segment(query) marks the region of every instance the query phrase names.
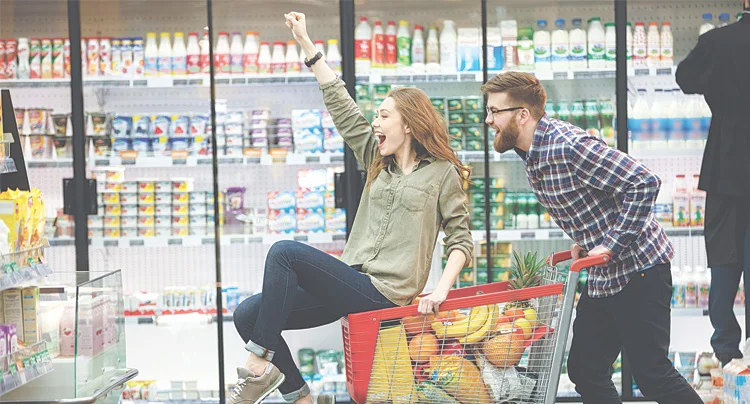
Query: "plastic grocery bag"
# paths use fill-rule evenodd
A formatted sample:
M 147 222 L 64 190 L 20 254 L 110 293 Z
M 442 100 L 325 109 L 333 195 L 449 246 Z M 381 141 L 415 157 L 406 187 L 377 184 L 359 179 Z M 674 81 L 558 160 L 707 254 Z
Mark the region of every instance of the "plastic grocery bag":
M 531 398 L 537 381 L 518 372 L 515 367 L 501 368 L 497 368 L 487 361 L 483 355 L 478 355 L 478 362 L 482 370 L 482 376 L 485 384 L 494 402 L 499 402 L 513 400 L 527 400 Z

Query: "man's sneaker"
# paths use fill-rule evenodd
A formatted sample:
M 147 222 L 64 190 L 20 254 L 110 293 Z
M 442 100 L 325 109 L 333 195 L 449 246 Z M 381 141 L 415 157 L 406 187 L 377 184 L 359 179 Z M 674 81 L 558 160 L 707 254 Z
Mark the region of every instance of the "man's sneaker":
M 248 370 L 244 368 L 237 368 L 238 376 L 238 381 L 232 394 L 226 404 L 259 404 L 280 386 L 284 382 L 285 376 L 270 362 L 263 375 L 256 377 Z

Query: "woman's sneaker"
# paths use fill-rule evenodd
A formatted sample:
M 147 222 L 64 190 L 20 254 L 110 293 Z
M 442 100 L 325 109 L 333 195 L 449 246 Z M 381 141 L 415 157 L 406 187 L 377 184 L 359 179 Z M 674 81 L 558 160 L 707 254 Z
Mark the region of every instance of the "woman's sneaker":
M 274 365 L 269 363 L 263 375 L 257 377 L 248 370 L 244 368 L 237 368 L 238 376 L 238 381 L 230 398 L 228 399 L 227 404 L 259 404 L 282 384 L 285 380 L 285 376 Z

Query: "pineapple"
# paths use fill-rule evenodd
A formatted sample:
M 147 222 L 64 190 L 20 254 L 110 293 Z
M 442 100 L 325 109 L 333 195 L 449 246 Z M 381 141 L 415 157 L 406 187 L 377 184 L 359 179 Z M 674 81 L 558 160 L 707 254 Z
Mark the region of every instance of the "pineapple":
M 544 258 L 537 260 L 537 253 L 527 252 L 524 256 L 513 250 L 513 263 L 510 271 L 509 290 L 515 290 L 537 286 L 541 284 L 542 277 L 545 266 L 545 262 Z M 527 300 L 511 302 L 505 304 L 503 311 L 504 314 L 513 309 L 521 309 L 532 308 L 532 304 Z

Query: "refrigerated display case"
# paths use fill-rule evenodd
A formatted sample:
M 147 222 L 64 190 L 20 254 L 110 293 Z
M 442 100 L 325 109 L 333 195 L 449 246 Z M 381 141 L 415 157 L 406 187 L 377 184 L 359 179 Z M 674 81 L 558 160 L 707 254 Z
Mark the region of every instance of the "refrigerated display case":
M 487 129 L 480 85 L 495 73 L 512 70 L 532 71 L 548 90 L 547 114 L 574 123 L 643 161 L 665 179 L 664 191 L 677 173 L 690 177 L 699 170 L 704 133 L 674 145 L 671 138 L 645 137 L 637 128 L 661 109 L 672 118 L 672 100 L 689 100 L 675 91 L 674 67 L 694 45 L 703 13 L 736 12 L 734 3 L 614 1 L 407 1 L 296 0 L 262 4 L 252 0 L 186 1 L 97 1 L 80 1 L 80 24 L 84 53 L 83 80 L 72 85 L 65 72 L 65 43 L 63 39 L 63 77 L 44 78 L 5 78 L 0 84 L 13 92 L 30 180 L 45 193 L 52 267 L 122 269 L 129 363 L 141 371 L 140 390 L 152 388 L 168 399 L 221 398 L 234 379 L 234 368 L 245 360 L 244 345 L 230 322 L 234 308 L 244 298 L 261 291 L 264 258 L 272 243 L 286 239 L 302 241 L 339 256 L 355 214 L 364 175 L 327 118 L 320 91 L 283 22 L 283 13 L 294 10 L 306 13 L 310 30 L 329 56 L 334 46 L 341 56 L 342 77 L 368 120 L 390 90 L 407 85 L 425 90 L 446 119 L 460 160 L 472 169 L 472 184 L 466 184 L 475 254 L 473 264 L 461 272 L 456 287 L 507 280 L 512 252 L 538 251 L 540 255 L 568 249 L 571 241 L 548 217 L 530 191 L 522 162 L 514 153 L 496 154 L 492 148 L 493 133 Z M 86 178 L 97 178 L 97 214 L 86 217 L 88 235 L 77 244 L 87 246 L 88 258 L 76 253 L 73 222 L 85 223 L 64 213 L 62 178 L 73 177 L 73 107 L 69 93 L 77 86 L 83 95 L 80 135 L 85 137 Z M 65 3 L 48 1 L 42 8 L 22 2 L 3 2 L 1 34 L 8 38 L 52 38 L 67 36 Z M 340 328 L 335 324 L 314 332 L 289 332 L 288 341 L 314 386 L 324 387 L 314 354 L 331 361 L 342 348 Z M 674 226 L 667 230 L 679 253 L 674 265 L 680 269 L 705 265 L 701 226 Z M 694 335 L 679 330 L 698 325 L 709 330 L 703 308 L 673 310 L 674 351 L 708 350 L 708 343 L 696 346 Z M 568 49 L 585 38 L 585 58 L 561 58 L 562 29 L 566 30 Z M 444 265 L 443 246 L 436 246 L 427 293 L 436 285 Z M 660 42 L 658 61 L 649 55 L 648 28 L 654 19 Z M 671 21 L 673 56 L 662 59 L 661 35 Z M 644 22 L 646 59 L 640 59 L 640 33 L 626 43 L 627 30 L 638 28 Z M 690 119 L 705 119 L 704 110 L 690 97 Z M 575 395 L 563 377 L 559 395 Z M 632 385 L 623 381 L 622 397 L 632 398 Z M 620 371 L 624 380 L 631 378 L 626 362 Z M 299 205 L 322 200 L 322 206 Z M 629 53 L 619 43 L 633 45 Z M 672 201 L 659 201 L 657 210 Z

